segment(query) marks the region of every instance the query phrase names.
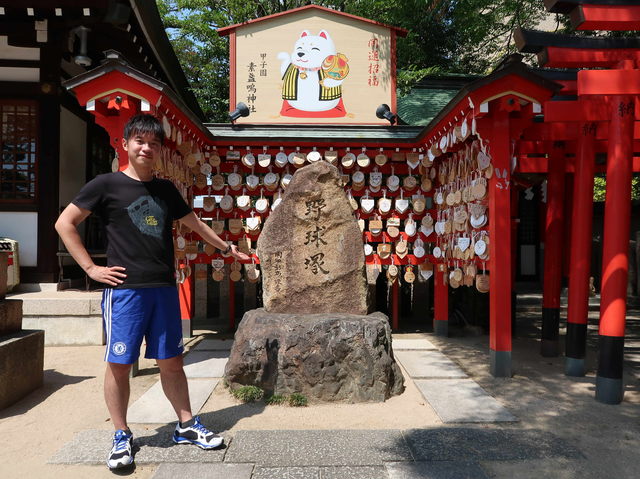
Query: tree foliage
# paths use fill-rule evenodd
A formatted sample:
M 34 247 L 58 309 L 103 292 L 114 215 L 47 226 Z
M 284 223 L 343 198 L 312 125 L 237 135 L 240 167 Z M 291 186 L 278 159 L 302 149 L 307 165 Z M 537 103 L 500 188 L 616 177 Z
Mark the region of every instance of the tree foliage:
M 159 11 L 175 51 L 196 96 L 209 121 L 225 122 L 229 106 L 229 46 L 227 37 L 219 37 L 216 29 L 311 4 L 319 5 L 408 30 L 407 38 L 398 38 L 397 49 L 398 87 L 404 92 L 427 74 L 448 73 L 488 73 L 502 55 L 516 51 L 511 33 L 518 26 L 532 28 L 546 15 L 542 1 L 538 0 L 157 0 Z

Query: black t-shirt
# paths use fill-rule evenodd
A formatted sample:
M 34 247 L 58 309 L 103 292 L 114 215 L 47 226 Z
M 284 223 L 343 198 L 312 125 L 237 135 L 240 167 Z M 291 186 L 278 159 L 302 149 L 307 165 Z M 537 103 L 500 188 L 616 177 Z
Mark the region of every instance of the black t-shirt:
M 175 286 L 172 224 L 175 219 L 181 219 L 192 211 L 186 203 L 175 186 L 168 180 L 154 178 L 149 182 L 138 181 L 121 172 L 100 175 L 85 185 L 73 202 L 76 206 L 98 213 L 106 232 L 108 242 L 107 255 L 108 266 L 121 266 L 126 268 L 127 277 L 119 288 L 136 288 L 170 286 Z

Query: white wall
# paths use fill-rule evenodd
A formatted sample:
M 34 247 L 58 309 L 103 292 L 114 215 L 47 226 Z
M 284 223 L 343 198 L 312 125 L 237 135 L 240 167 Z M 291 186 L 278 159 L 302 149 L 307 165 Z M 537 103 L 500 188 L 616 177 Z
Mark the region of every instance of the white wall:
M 37 224 L 38 213 L 34 212 L 0 212 L 0 236 L 10 238 L 18 242 L 20 267 L 33 267 L 37 266 L 38 229 Z
M 68 110 L 62 107 L 61 109 L 60 128 L 60 179 L 59 200 L 61 206 L 66 206 L 74 199 L 86 182 L 86 160 L 87 130 L 86 123 Z
M 80 190 L 86 184 L 86 154 L 87 132 L 86 123 L 68 110 L 62 107 L 61 109 L 60 128 L 60 144 L 59 203 L 61 207 L 66 206 L 75 198 Z M 79 229 L 81 236 L 84 242 L 84 229 L 81 225 Z M 72 264 L 73 260 L 65 260 L 65 264 Z M 63 248 L 62 242 L 59 242 L 59 249 Z
M 16 47 L 8 45 L 8 36 L 0 36 L 0 59 L 19 60 L 40 60 L 40 48 Z M 40 74 L 39 68 L 17 67 L 4 67 L 0 69 L 0 81 L 13 81 L 38 82 Z

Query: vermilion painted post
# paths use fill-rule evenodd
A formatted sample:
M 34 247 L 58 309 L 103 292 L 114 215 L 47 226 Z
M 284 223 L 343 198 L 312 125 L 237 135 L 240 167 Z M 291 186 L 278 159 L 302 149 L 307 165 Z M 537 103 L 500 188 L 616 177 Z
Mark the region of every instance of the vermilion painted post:
M 519 220 L 518 217 L 518 202 L 519 192 L 513 185 L 511 192 L 511 336 L 516 336 L 516 316 L 517 293 L 515 283 L 517 260 L 517 232 Z
M 599 338 L 598 349 L 598 365 L 596 383 L 596 400 L 608 404 L 618 404 L 622 401 L 624 393 L 622 380 L 623 372 L 623 351 L 624 345 L 630 228 L 631 196 L 634 125 L 634 97 L 618 95 L 612 98 L 613 109 L 609 132 L 609 145 L 607 157 L 607 182 L 605 202 L 602 279 Z
M 185 335 L 185 329 L 183 326 L 183 335 L 186 337 L 190 337 L 192 332 L 193 307 L 194 303 L 193 299 L 194 295 L 193 280 L 193 276 L 189 276 L 184 282 L 179 285 L 179 294 L 180 302 L 181 320 L 184 327 L 185 321 L 187 322 L 186 326 L 188 326 L 188 334 Z
M 542 328 L 541 353 L 543 357 L 554 357 L 558 356 L 561 281 L 562 275 L 563 210 L 564 206 L 565 166 L 564 142 L 554 142 L 548 156 L 547 197 L 547 205 L 545 241 Z
M 575 159 L 575 172 L 573 197 L 572 236 L 570 255 L 569 291 L 568 302 L 565 369 L 565 375 L 580 377 L 585 376 L 585 363 L 588 316 L 589 288 L 592 234 L 593 197 L 595 162 L 595 123 L 584 123 L 581 128 Z
M 568 287 L 570 271 L 570 251 L 572 240 L 572 234 L 573 230 L 572 226 L 573 210 L 574 187 L 575 179 L 575 173 L 565 173 L 565 192 L 564 199 L 563 222 L 563 239 L 562 243 L 563 249 L 562 258 L 562 287 Z
M 398 291 L 398 287 L 399 277 L 393 282 L 392 289 L 392 329 L 397 331 L 399 320 L 399 311 L 398 304 L 399 300 Z
M 489 183 L 489 210 L 491 214 L 489 228 L 490 276 L 490 374 L 495 377 L 511 377 L 511 290 L 512 286 L 511 251 L 510 160 L 509 111 L 494 109 L 490 152 L 494 169 L 501 171 L 500 175 L 494 174 Z
M 229 326 L 232 331 L 235 330 L 235 282 L 229 279 Z
M 444 273 L 437 271 L 437 266 L 434 274 L 435 278 L 434 293 L 434 333 L 438 336 L 448 336 L 448 322 L 449 316 L 448 293 L 448 286 L 443 281 L 443 277 Z

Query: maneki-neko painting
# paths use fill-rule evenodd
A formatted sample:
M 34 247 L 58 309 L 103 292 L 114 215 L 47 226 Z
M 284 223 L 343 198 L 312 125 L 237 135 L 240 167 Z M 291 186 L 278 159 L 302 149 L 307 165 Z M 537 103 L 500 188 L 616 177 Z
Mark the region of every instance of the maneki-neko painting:
M 326 30 L 320 31 L 318 35 L 314 36 L 307 30 L 303 30 L 291 53 L 284 51 L 278 54 L 277 59 L 281 61 L 280 71 L 282 76 L 282 108 L 280 112 L 281 116 L 300 118 L 337 118 L 349 116 L 344 105 L 342 85 L 349 72 L 348 58 L 343 54 L 338 53 L 331 37 Z
M 232 80 L 230 91 L 230 102 L 232 110 L 239 101 L 245 103 L 250 111 L 249 116 L 238 118 L 237 123 L 263 124 L 389 124 L 386 120 L 377 119 L 375 112 L 378 106 L 384 103 L 395 107 L 395 36 L 404 35 L 406 31 L 315 5 L 312 5 L 217 30 L 220 34 L 230 36 Z

